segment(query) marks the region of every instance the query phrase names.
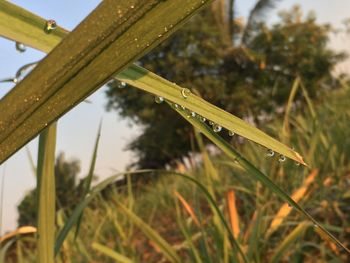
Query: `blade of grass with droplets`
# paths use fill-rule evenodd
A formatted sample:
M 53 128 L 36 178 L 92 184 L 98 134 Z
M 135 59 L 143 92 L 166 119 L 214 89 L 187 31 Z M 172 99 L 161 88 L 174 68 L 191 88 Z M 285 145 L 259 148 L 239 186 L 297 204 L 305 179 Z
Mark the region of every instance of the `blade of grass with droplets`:
M 102 123 L 103 122 L 100 122 L 94 148 L 89 170 L 88 174 L 84 182 L 84 187 L 82 196 L 85 197 L 91 189 L 91 185 L 94 173 L 97 156 L 98 147 L 101 133 Z M 76 238 L 79 232 L 81 222 L 83 215 L 83 211 L 82 213 L 78 220 L 76 228 L 75 237 Z
M 137 65 L 133 65 L 116 75 L 116 79 L 127 83 L 133 86 L 153 94 L 164 98 L 171 102 L 175 103 L 184 107 L 229 130 L 278 153 L 305 165 L 305 164 L 301 155 L 289 147 L 281 143 L 260 130 L 256 128 L 237 117 L 213 105 L 199 97 L 193 94 L 188 90 L 181 87 Z
M 176 108 L 171 105 L 170 106 L 177 112 L 217 146 L 220 149 L 230 158 L 234 161 L 238 162 L 244 169 L 247 173 L 251 175 L 253 179 L 259 181 L 266 187 L 275 193 L 279 197 L 300 212 L 307 218 L 314 223 L 315 227 L 317 227 L 322 230 L 325 234 L 339 246 L 345 250 L 346 252 L 350 254 L 350 250 L 315 219 L 297 203 L 284 191 L 269 178 L 258 169 L 246 159 L 238 152 L 227 142 L 221 137 L 212 130 L 209 126 L 201 122 L 198 118 L 187 117 L 188 115 L 186 111 L 179 108 Z
M 174 0 L 160 1 L 156 0 L 128 1 L 105 0 L 100 3 L 95 10 L 56 46 L 52 45 L 53 50 L 21 81 L 8 93 L 0 100 L 0 163 L 2 163 L 25 144 L 33 138 L 43 129 L 82 101 L 131 63 L 144 55 L 176 31 L 176 29 L 184 23 L 197 12 L 207 5 L 211 0 Z M 34 47 L 40 37 L 45 38 L 40 32 L 33 42 L 27 36 L 26 28 L 34 35 L 38 28 L 42 30 L 48 29 L 46 20 L 35 17 L 30 13 L 7 2 L 1 1 L 1 8 L 0 25 L 6 25 L 0 28 L 1 35 Z M 7 18 L 14 18 L 20 20 L 21 28 L 7 23 Z M 56 29 L 47 35 L 51 36 Z M 179 4 L 183 8 L 178 8 Z
M 95 242 L 92 243 L 92 248 L 109 257 L 121 263 L 133 263 L 134 261 L 119 253 L 99 243 Z
M 38 163 L 37 168 L 37 176 L 38 184 L 37 191 L 39 195 L 38 200 L 38 246 L 37 244 L 38 252 L 38 263 L 54 263 L 54 251 L 55 229 L 55 204 L 56 200 L 55 189 L 55 157 L 56 135 L 56 123 L 53 123 L 42 132 L 39 137 Z
M 123 70 L 116 78 L 148 92 L 165 98 L 170 101 L 180 104 L 197 113 L 240 135 L 277 152 L 298 162 L 305 164 L 301 156 L 295 151 L 248 124 L 240 119 L 216 107 L 192 94 L 189 100 L 184 100 L 181 94 L 182 88 L 136 65 L 133 65 Z M 0 28 L 0 35 L 16 40 L 43 51 L 47 52 L 54 48 L 59 42 L 57 36 L 63 38 L 67 31 L 58 27 L 59 34 L 51 35 L 46 35 L 42 29 L 45 25 L 45 20 L 9 3 L 2 3 L 0 11 L 0 25 L 8 19 L 15 19 L 13 17 L 20 20 L 20 27 L 14 26 L 7 24 L 6 30 Z M 166 35 L 172 30 L 182 24 L 183 20 L 175 26 L 167 30 Z M 0 154 L 0 163 L 12 153 L 10 153 L 1 158 Z M 150 45 L 150 47 L 145 49 L 145 53 L 154 45 Z M 28 32 L 32 32 L 32 36 L 28 37 Z M 160 38 L 165 37 L 162 33 Z M 67 106 L 68 109 L 73 106 Z

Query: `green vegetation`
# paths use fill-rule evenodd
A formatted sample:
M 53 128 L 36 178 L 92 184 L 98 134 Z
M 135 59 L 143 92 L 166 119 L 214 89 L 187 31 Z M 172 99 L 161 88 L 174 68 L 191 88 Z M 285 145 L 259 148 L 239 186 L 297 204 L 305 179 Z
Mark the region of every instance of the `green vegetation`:
M 196 46 L 183 42 L 189 56 L 183 61 L 194 62 L 192 75 L 185 77 L 174 68 L 168 71 L 165 65 L 171 61 L 171 50 L 152 53 L 140 63 L 148 64 L 154 54 L 161 54 L 159 67 L 180 80 L 177 85 L 131 62 L 147 52 L 202 8 L 207 1 L 181 1 L 184 8 L 178 9 L 179 0 L 130 2 L 105 0 L 71 34 L 57 27 L 63 35 L 55 34 L 55 25 L 7 2 L 0 3 L 0 35 L 39 48 L 54 49 L 37 67 L 0 101 L 0 107 L 6 114 L 0 117 L 0 163 L 4 161 L 28 140 L 40 132 L 37 172 L 37 188 L 27 196 L 19 207 L 23 221 L 34 225 L 36 229 L 23 227 L 1 238 L 0 260 L 8 262 L 230 262 L 314 262 L 315 257 L 324 262 L 345 262 L 349 256 L 349 193 L 350 148 L 349 133 L 350 112 L 347 106 L 350 96 L 349 80 L 335 78 L 329 73 L 342 56 L 326 48 L 329 28 L 317 25 L 311 16 L 301 23 L 300 13 L 284 14 L 282 23 L 270 28 L 256 20 L 274 1 L 258 0 L 245 28 L 239 27 L 233 15 L 234 1 L 228 1 L 231 12 L 227 14 L 229 24 L 224 23 L 223 0 L 211 5 L 216 21 L 208 21 L 209 10 L 196 18 L 203 22 L 205 35 L 201 36 L 196 23 L 180 33 L 189 38 L 202 39 L 204 57 Z M 125 115 L 142 122 L 141 115 L 146 119 L 153 116 L 158 129 L 181 128 L 186 121 L 192 125 L 172 136 L 152 138 L 146 127 L 146 147 L 164 143 L 165 149 L 152 152 L 139 150 L 144 163 L 138 166 L 153 168 L 176 159 L 177 169 L 159 170 L 130 170 L 110 177 L 92 187 L 100 131 L 96 140 L 88 175 L 76 186 L 75 178 L 78 168 L 76 163 L 66 163 L 61 155 L 55 163 L 56 120 L 64 113 L 113 76 L 119 82 L 156 95 L 156 103 L 150 104 L 146 96 L 139 96 L 131 88 L 122 90 L 140 108 L 140 117 L 133 108 Z M 222 107 L 235 106 L 244 101 L 241 118 L 255 117 L 266 130 L 281 142 L 200 97 L 200 95 Z M 50 66 L 58 56 L 63 57 L 58 67 L 43 74 L 45 66 Z M 291 54 L 269 49 L 287 46 L 292 50 Z M 184 164 L 180 159 L 190 148 L 192 153 Z M 176 154 L 169 148 L 176 140 L 180 148 Z M 56 48 L 53 38 L 66 36 Z M 313 37 L 319 43 L 311 48 L 307 44 Z M 327 100 L 319 101 L 317 95 L 327 92 Z M 227 87 L 245 91 L 241 97 Z M 210 81 L 210 85 L 198 85 L 197 80 Z M 184 72 L 188 73 L 178 59 L 174 61 Z M 215 34 L 212 27 L 220 28 L 225 33 Z M 209 45 L 213 39 L 220 40 L 217 47 Z M 118 51 L 131 47 L 122 57 Z M 177 122 L 170 111 L 182 117 Z M 41 26 L 49 41 L 38 31 Z M 285 145 L 291 145 L 300 150 L 301 154 Z M 5 23 L 6 18 L 13 19 L 13 25 Z M 269 109 L 281 108 L 279 115 Z M 287 45 L 290 41 L 288 34 L 292 36 L 294 45 Z M 35 220 L 32 212 L 29 206 L 36 208 Z M 171 41 L 160 48 L 172 47 Z M 167 156 L 158 160 L 155 154 Z M 116 54 L 123 58 L 116 61 Z M 108 16 L 119 12 L 120 16 Z M 226 110 L 233 112 L 240 108 Z

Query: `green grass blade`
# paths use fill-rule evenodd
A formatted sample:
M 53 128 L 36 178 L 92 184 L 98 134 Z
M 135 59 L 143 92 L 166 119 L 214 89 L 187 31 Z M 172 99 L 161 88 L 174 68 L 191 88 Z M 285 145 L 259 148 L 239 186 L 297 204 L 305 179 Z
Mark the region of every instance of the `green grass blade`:
M 271 263 L 274 263 L 279 262 L 280 258 L 282 257 L 284 252 L 286 252 L 289 247 L 294 244 L 295 244 L 296 240 L 302 236 L 308 227 L 310 227 L 310 223 L 308 222 L 301 222 L 292 232 L 287 235 L 287 236 L 279 246 L 275 249 L 274 248 L 274 253 L 270 260 Z
M 284 141 L 285 140 L 290 137 L 289 118 L 289 117 L 292 105 L 298 89 L 300 85 L 300 79 L 298 76 L 294 81 L 291 89 L 287 104 L 285 110 L 283 125 L 282 131 L 283 137 L 282 135 Z
M 57 119 L 107 82 L 114 75 L 145 54 L 164 40 L 193 15 L 205 6 L 210 0 L 199 1 L 195 0 L 174 0 L 160 1 L 156 0 L 128 1 L 105 0 L 81 23 L 54 48 L 27 76 L 0 101 L 0 131 L 0 163 L 2 163 L 10 156 L 35 136 L 49 124 Z M 34 34 L 33 25 L 42 30 L 43 23 L 32 22 L 40 19 L 22 9 L 18 10 L 7 2 L 2 1 L 0 21 L 1 27 L 0 35 L 4 36 L 34 47 L 36 42 L 24 39 L 27 29 Z M 23 28 L 14 27 L 10 32 L 17 32 L 13 35 L 9 34 L 11 24 L 6 23 L 9 17 L 13 17 L 27 23 L 22 23 Z M 39 34 L 35 40 L 40 38 L 43 34 Z M 177 7 L 181 4 L 181 8 Z
M 259 181 L 266 187 L 273 192 L 284 201 L 286 202 L 300 212 L 307 218 L 326 235 L 332 240 L 340 247 L 350 254 L 350 250 L 343 244 L 324 227 L 319 223 L 307 212 L 297 203 L 284 191 L 277 185 L 268 177 L 264 174 L 252 164 L 233 148 L 233 147 L 217 134 L 212 131 L 211 127 L 203 123 L 196 118 L 188 118 L 187 112 L 178 108 L 177 109 L 173 107 L 181 116 L 189 122 L 210 140 L 226 154 L 230 158 L 234 161 L 239 163 L 244 169 L 246 171 L 251 175 L 253 179 Z
M 305 164 L 301 156 L 296 152 L 290 148 L 269 136 L 263 132 L 235 116 L 211 104 L 192 93 L 188 94 L 186 99 L 183 95 L 183 88 L 143 68 L 136 65 L 132 65 L 117 75 L 116 79 L 127 83 L 138 88 L 164 98 L 172 102 L 182 106 L 198 114 L 215 123 L 248 139 L 275 151 L 300 163 Z
M 96 242 L 95 241 L 92 245 L 92 248 L 109 257 L 121 263 L 133 263 L 134 261 L 115 251 L 103 245 Z
M 32 171 L 34 176 L 36 177 L 37 172 L 35 163 L 34 162 L 32 155 L 28 146 L 27 145 L 26 150 L 27 155 Z
M 54 251 L 55 229 L 55 175 L 54 171 L 55 163 L 56 128 L 56 124 L 55 122 L 41 133 L 39 140 L 39 156 L 37 170 L 38 174 L 37 177 L 39 181 L 38 189 L 39 189 L 38 232 L 38 263 L 54 263 Z
M 102 123 L 102 121 L 99 126 L 99 127 L 96 139 L 92 157 L 88 174 L 84 183 L 83 195 L 83 199 L 86 196 L 91 189 L 91 185 L 94 173 L 97 156 L 99 142 L 101 133 Z M 82 213 L 78 220 L 75 235 L 76 238 L 79 232 L 81 222 L 83 215 L 83 211 Z

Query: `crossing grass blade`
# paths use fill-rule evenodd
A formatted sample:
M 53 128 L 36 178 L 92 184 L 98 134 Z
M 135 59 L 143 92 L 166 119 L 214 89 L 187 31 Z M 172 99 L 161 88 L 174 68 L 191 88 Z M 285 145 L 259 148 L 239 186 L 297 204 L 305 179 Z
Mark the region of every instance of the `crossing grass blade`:
M 54 251 L 55 229 L 55 176 L 54 168 L 55 166 L 55 156 L 56 134 L 56 123 L 53 123 L 40 134 L 39 143 L 37 173 L 38 186 L 37 189 L 39 194 L 38 199 L 38 263 L 54 263 Z
M 2 163 L 48 125 L 68 111 L 108 81 L 117 73 L 152 49 L 165 39 L 194 14 L 204 7 L 211 0 L 174 0 L 160 1 L 156 0 L 128 1 L 105 0 L 79 25 L 56 46 L 52 46 L 53 50 L 21 81 L 7 94 L 0 100 L 0 150 L 0 163 Z M 38 28 L 44 31 L 47 20 L 42 20 L 28 12 L 2 0 L 0 11 L 1 35 L 34 47 L 40 37 L 46 38 L 40 32 L 31 43 L 27 31 L 34 35 Z M 20 20 L 21 28 L 8 24 L 7 19 L 15 19 Z
M 266 187 L 273 192 L 279 197 L 302 214 L 312 222 L 314 226 L 318 228 L 320 232 L 327 236 L 347 253 L 350 254 L 350 250 L 341 242 L 334 236 L 323 226 L 318 222 L 305 210 L 297 203 L 284 191 L 269 178 L 258 169 L 246 159 L 238 152 L 227 142 L 217 134 L 212 131 L 211 127 L 210 127 L 196 118 L 188 118 L 188 114 L 186 111 L 179 108 L 176 108 L 171 105 L 179 114 L 196 128 L 204 135 L 210 140 L 220 149 L 231 159 L 235 162 L 239 163 L 246 172 L 251 175 L 253 179 L 259 181 Z
M 238 134 L 246 138 L 264 146 L 305 165 L 303 159 L 296 151 L 272 138 L 263 132 L 240 119 L 192 94 L 186 99 L 181 95 L 182 87 L 170 82 L 143 68 L 136 65 L 132 65 L 122 70 L 115 78 L 148 92 L 184 106 L 189 109 Z M 59 42 L 58 36 L 63 38 L 67 31 L 58 27 L 58 34 L 53 34 L 45 35 L 42 29 L 45 25 L 46 21 L 20 8 L 6 2 L 1 4 L 0 14 L 0 25 L 5 23 L 5 19 L 20 20 L 21 26 L 14 26 L 6 23 L 6 28 L 0 28 L 0 34 L 11 39 L 22 42 L 28 45 L 43 51 L 48 52 L 56 46 Z M 198 11 L 202 6 L 190 10 L 190 14 L 176 23 L 170 24 L 175 26 L 170 27 L 163 21 L 159 24 L 163 25 L 162 30 L 166 27 L 167 33 L 157 34 L 157 40 L 145 42 L 145 38 L 149 38 L 147 31 L 147 37 L 143 36 L 139 38 L 135 34 L 134 38 L 127 41 L 143 40 L 138 44 L 142 50 L 138 56 L 144 54 L 166 37 L 186 20 L 194 11 Z M 56 114 L 48 119 L 43 117 L 48 122 L 60 116 L 80 101 L 97 88 L 95 83 L 95 88 L 91 88 L 90 93 L 82 91 L 71 91 L 68 98 L 63 94 L 64 98 L 68 102 L 64 103 L 56 100 L 56 104 L 64 104 L 64 108 L 58 110 L 59 114 Z M 14 152 L 26 142 L 16 143 L 12 147 L 0 154 L 0 164 Z M 178 9 L 170 10 L 173 4 L 169 2 L 177 2 L 173 0 L 165 2 L 169 5 L 165 10 L 171 12 Z M 32 132 L 28 135 L 23 135 L 26 141 L 30 140 L 36 134 Z M 184 7 L 191 2 L 196 2 L 190 0 L 180 4 Z M 114 63 L 116 64 L 120 63 L 120 59 L 116 59 Z M 79 84 L 86 87 L 83 89 L 88 90 L 86 84 Z M 136 59 L 136 55 L 129 62 Z M 70 98 L 74 92 L 74 99 Z M 94 76 L 99 72 L 94 72 Z M 11 142 L 11 138 L 6 140 Z M 2 145 L 0 137 L 0 146 Z

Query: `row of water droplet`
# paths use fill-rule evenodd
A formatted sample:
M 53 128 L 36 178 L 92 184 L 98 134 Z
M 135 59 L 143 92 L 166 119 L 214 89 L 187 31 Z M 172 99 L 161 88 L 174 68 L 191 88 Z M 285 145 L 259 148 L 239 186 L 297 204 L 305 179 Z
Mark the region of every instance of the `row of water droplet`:
M 192 111 L 187 110 L 188 114 L 187 113 L 187 118 L 193 117 L 198 117 L 198 118 L 202 123 L 206 122 L 206 118 L 200 115 L 199 115 Z M 218 133 L 222 131 L 222 126 L 213 122 L 209 120 L 208 122 L 210 126 L 212 126 L 213 132 Z M 183 88 L 181 90 L 181 94 L 184 99 L 186 99 L 190 96 L 191 92 L 189 89 Z M 163 97 L 157 96 L 155 98 L 155 103 L 160 104 L 165 101 Z M 266 155 L 268 157 L 274 157 L 275 153 L 272 149 L 268 149 Z M 179 106 L 179 105 L 175 103 L 171 105 L 173 105 L 175 109 L 180 109 L 185 110 L 187 109 L 183 106 Z M 281 162 L 285 162 L 287 158 L 283 155 L 279 155 L 278 161 Z M 235 135 L 234 131 L 229 130 L 227 134 L 231 137 Z M 294 163 L 298 166 L 301 164 L 298 162 Z
M 187 111 L 187 118 L 193 117 L 192 118 L 196 117 L 203 123 L 207 121 L 206 118 L 192 111 L 189 111 L 183 106 L 173 103 L 174 108 L 178 110 L 180 109 L 185 111 L 186 109 Z M 213 122 L 209 120 L 208 123 L 212 128 L 215 133 L 218 133 L 222 131 L 222 126 Z M 191 92 L 189 89 L 183 88 L 181 90 L 181 96 L 185 99 L 186 99 L 190 96 Z M 154 101 L 158 104 L 162 104 L 165 100 L 164 98 L 160 96 L 156 96 Z M 273 150 L 269 149 L 268 148 L 266 155 L 268 157 L 273 157 L 275 156 L 275 152 Z M 283 155 L 279 155 L 278 161 L 281 162 L 285 162 L 287 158 Z M 118 85 L 119 88 L 123 88 L 127 86 L 128 85 L 124 82 L 120 82 Z M 227 134 L 231 137 L 235 135 L 234 131 L 229 130 Z M 301 164 L 297 162 L 295 163 L 298 167 Z

